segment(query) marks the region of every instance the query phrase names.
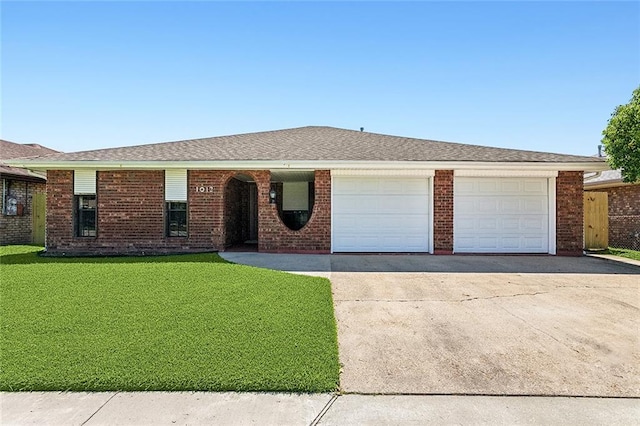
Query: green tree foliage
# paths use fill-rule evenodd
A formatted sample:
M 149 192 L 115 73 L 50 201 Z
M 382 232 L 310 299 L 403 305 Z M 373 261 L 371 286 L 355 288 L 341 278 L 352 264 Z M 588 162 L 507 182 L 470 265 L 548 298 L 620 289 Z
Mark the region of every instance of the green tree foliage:
M 612 169 L 621 169 L 623 180 L 626 182 L 631 182 L 640 181 L 640 86 L 634 90 L 631 100 L 627 104 L 618 106 L 614 111 L 603 134 L 603 141 L 607 155 L 609 164 Z

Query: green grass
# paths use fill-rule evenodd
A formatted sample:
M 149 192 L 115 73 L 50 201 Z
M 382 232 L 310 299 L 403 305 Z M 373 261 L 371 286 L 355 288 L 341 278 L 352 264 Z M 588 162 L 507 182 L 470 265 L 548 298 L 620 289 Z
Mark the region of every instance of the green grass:
M 173 256 L 93 258 L 54 258 L 38 256 L 39 247 L 10 246 L 0 248 L 0 391 L 38 390 L 102 391 L 167 390 L 326 392 L 337 389 L 339 374 L 336 328 L 329 280 L 303 276 L 227 263 L 214 253 Z
M 606 252 L 606 253 L 618 256 L 636 260 L 640 261 L 640 251 L 631 250 L 618 248 L 612 248 L 610 247 Z

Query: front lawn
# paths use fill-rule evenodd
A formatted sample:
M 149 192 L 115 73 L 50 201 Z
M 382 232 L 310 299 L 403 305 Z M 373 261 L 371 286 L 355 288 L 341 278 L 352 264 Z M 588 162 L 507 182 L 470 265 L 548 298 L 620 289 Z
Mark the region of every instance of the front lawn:
M 627 258 L 640 261 L 640 251 L 631 250 L 618 248 L 612 248 L 610 247 L 607 251 L 609 255 L 610 254 Z
M 169 390 L 326 392 L 337 389 L 339 370 L 336 329 L 329 280 L 309 277 L 227 263 L 215 254 L 145 257 L 87 258 L 45 258 L 37 255 L 38 246 L 0 247 L 0 391 L 43 390 L 102 391 Z

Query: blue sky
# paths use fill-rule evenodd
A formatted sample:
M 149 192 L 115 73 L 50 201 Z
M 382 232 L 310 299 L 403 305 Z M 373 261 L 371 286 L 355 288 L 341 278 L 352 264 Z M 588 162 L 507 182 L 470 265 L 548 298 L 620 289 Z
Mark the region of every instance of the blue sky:
M 522 149 L 590 155 L 596 153 L 603 129 L 615 106 L 627 102 L 640 82 L 640 2 L 165 2 L 2 2 L 1 7 L 1 138 L 21 143 L 38 143 L 65 152 L 314 125 L 323 125 L 405 136 Z

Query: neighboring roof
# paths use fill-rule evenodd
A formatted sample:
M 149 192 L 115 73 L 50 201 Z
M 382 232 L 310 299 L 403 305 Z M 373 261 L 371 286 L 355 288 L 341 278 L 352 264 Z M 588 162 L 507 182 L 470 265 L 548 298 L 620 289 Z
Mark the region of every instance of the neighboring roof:
M 593 176 L 593 174 L 585 174 L 584 181 L 584 186 L 588 188 L 602 188 L 615 186 L 632 185 L 640 185 L 640 182 L 631 183 L 623 182 L 621 170 L 617 169 L 615 170 L 607 170 L 603 171 L 596 176 Z
M 13 167 L 6 165 L 4 160 L 23 158 L 34 158 L 59 152 L 36 144 L 19 144 L 0 139 L 0 175 L 9 175 L 18 178 L 23 178 L 29 180 L 43 180 L 47 179 L 44 175 L 22 168 Z
M 597 176 L 593 177 L 585 176 L 585 184 L 592 184 L 613 183 L 622 182 L 622 177 L 621 172 L 618 168 L 617 170 L 608 170 L 604 171 Z
M 143 145 L 48 155 L 36 160 L 13 164 L 35 168 L 111 166 L 124 167 L 150 167 L 175 166 L 222 167 L 230 163 L 263 164 L 267 167 L 302 167 L 303 163 L 308 166 L 331 167 L 336 164 L 391 163 L 419 162 L 421 165 L 446 162 L 472 165 L 482 163 L 535 163 L 544 165 L 550 163 L 569 165 L 580 163 L 576 170 L 600 170 L 608 168 L 601 158 L 509 149 L 411 138 L 327 127 L 310 126 L 291 129 Z
M 0 139 L 0 160 L 4 160 L 20 158 L 35 157 L 52 154 L 56 154 L 60 152 L 42 146 L 37 144 L 20 144 Z

